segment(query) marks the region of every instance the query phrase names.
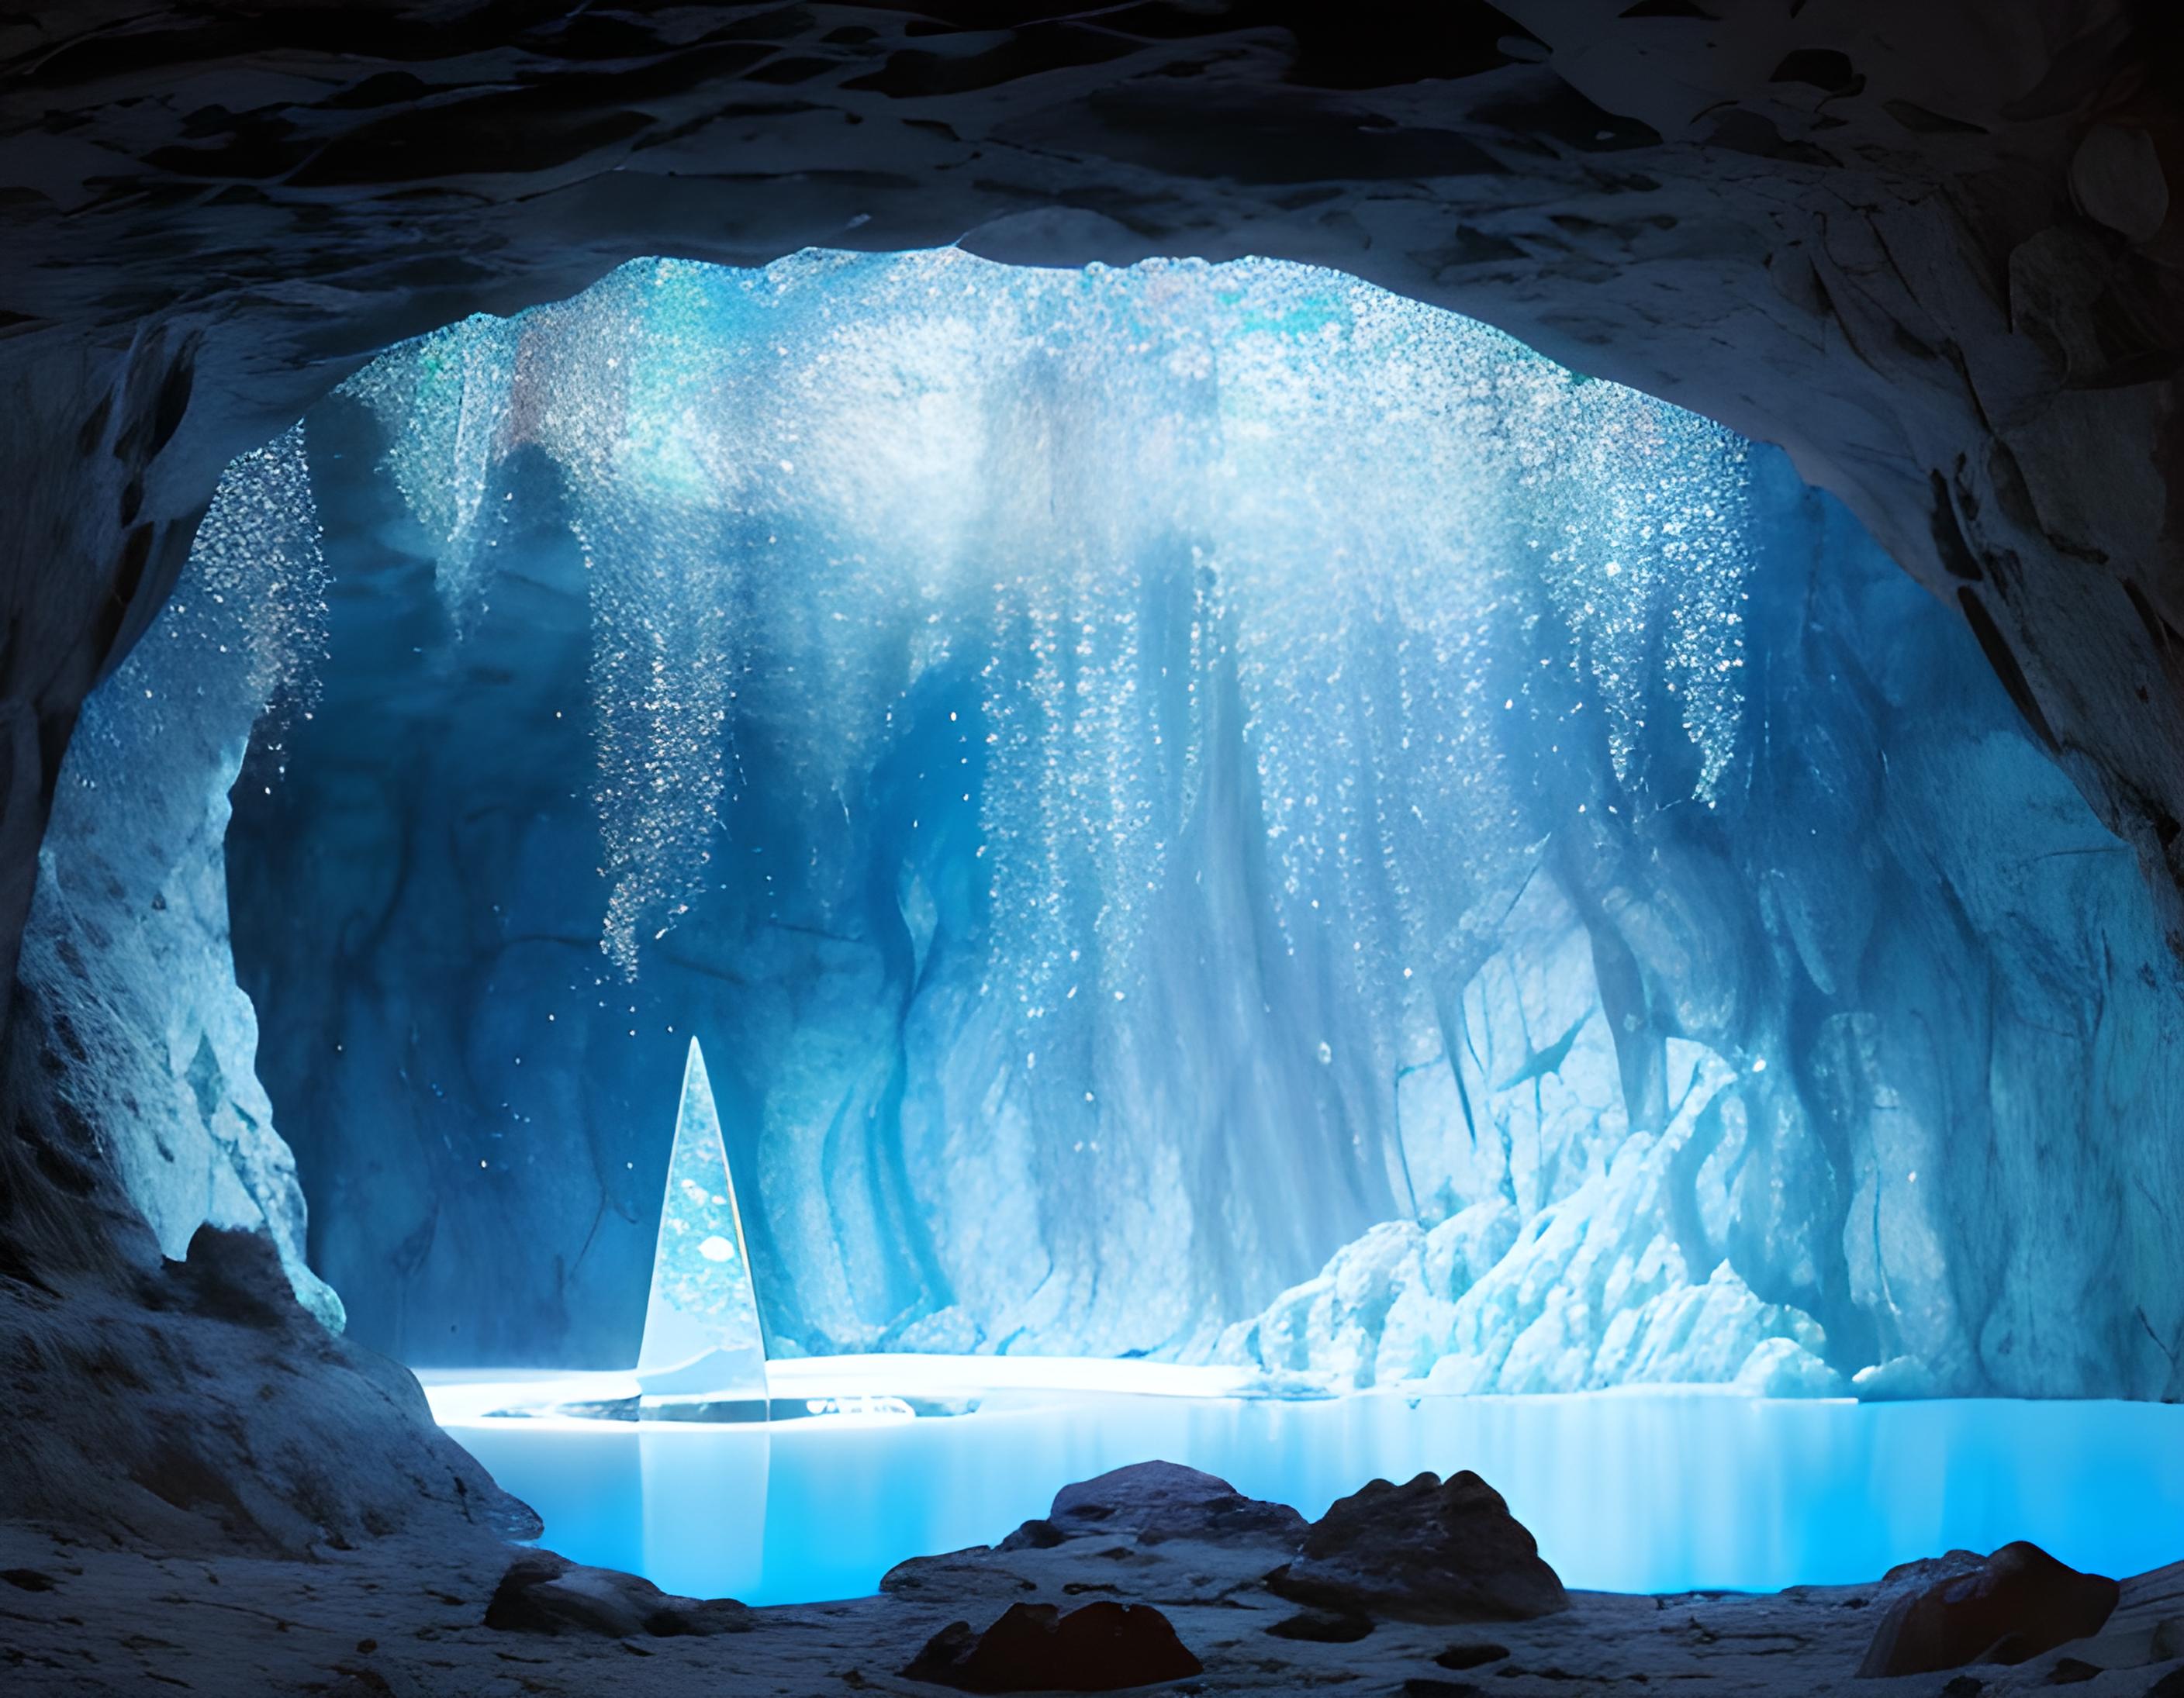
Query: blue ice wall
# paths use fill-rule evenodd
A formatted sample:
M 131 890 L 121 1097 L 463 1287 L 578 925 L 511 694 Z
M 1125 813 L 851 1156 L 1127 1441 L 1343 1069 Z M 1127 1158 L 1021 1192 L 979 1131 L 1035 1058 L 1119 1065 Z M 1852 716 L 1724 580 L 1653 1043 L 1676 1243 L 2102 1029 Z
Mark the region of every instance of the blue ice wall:
M 2158 1393 L 2176 1383 L 2175 975 L 2128 858 L 2026 737 L 1967 634 L 1772 454 L 1613 386 L 1584 382 L 1479 327 L 1325 273 L 1266 264 L 1026 273 L 949 254 L 800 257 L 756 273 L 646 261 L 562 308 L 463 325 L 390 354 L 308 424 L 334 591 L 320 708 L 289 732 L 287 779 L 239 791 L 228 851 L 238 975 L 264 1020 L 259 1067 L 312 1200 L 311 1252 L 365 1339 L 422 1361 L 632 1360 L 684 1049 L 705 1043 L 772 1335 L 793 1347 L 1228 1353 L 1283 1374 L 1534 1389 L 1648 1378 L 1740 1379 L 1756 1389 Z
M 169 1257 L 181 1258 L 203 1222 L 265 1230 L 277 1245 L 299 1298 L 332 1327 L 342 1324 L 339 1299 L 307 1269 L 304 1199 L 254 1066 L 259 1030 L 253 1005 L 235 983 L 223 840 L 230 820 L 230 795 L 256 735 L 248 790 L 278 779 L 284 726 L 308 721 L 326 626 L 326 571 L 301 426 L 228 467 L 199 528 L 184 581 L 146 637 L 84 707 L 59 777 L 20 956 L 18 1017 L 40 1029 L 63 1124 L 112 1163 Z

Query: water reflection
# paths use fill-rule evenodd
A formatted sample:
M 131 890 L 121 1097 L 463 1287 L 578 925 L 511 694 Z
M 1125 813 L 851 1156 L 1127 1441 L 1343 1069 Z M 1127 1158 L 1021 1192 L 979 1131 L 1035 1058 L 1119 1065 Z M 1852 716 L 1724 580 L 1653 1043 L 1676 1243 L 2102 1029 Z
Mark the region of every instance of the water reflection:
M 2184 1408 L 2117 1402 L 1942 1401 L 1886 1405 L 1758 1400 L 1724 1395 L 1618 1394 L 1540 1398 L 1420 1398 L 1371 1395 L 1317 1402 L 1005 1391 L 964 1417 L 887 1421 L 810 1420 L 763 1427 L 462 1422 L 450 1429 L 505 1486 L 541 1511 L 548 1545 L 575 1560 L 638 1571 L 670 1591 L 778 1604 L 863 1595 L 899 1560 L 995 1540 L 1021 1521 L 1044 1513 L 1057 1486 L 1134 1461 L 1163 1456 L 1220 1473 L 1250 1495 L 1286 1501 L 1312 1516 L 1368 1478 L 1473 1467 L 1497 1486 L 1570 1586 L 1612 1590 L 1757 1589 L 1871 1578 L 1895 1563 L 1958 1546 L 1982 1550 L 2029 1537 L 2075 1565 L 2124 1576 L 2184 1556 Z

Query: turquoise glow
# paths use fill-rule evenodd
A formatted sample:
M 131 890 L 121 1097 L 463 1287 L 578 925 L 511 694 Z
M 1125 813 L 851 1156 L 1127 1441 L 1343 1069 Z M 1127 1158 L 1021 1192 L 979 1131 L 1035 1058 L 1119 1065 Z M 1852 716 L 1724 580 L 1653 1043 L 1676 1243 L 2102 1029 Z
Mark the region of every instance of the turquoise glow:
M 2029 1538 L 2075 1566 L 2123 1577 L 2170 1562 L 2184 1503 L 2184 1408 L 2103 1402 L 1935 1401 L 1883 1406 L 1635 1393 L 1532 1399 L 1366 1396 L 1304 1403 L 1123 1395 L 995 1399 L 973 1416 L 855 1426 L 814 1422 L 700 1431 L 607 1423 L 554 1430 L 511 1422 L 453 1429 L 504 1485 L 543 1512 L 546 1545 L 577 1560 L 638 1571 L 671 1591 L 784 1604 L 872 1593 L 886 1568 L 908 1557 L 996 1541 L 1022 1520 L 1044 1514 L 1058 1484 L 1156 1456 L 1218 1473 L 1248 1495 L 1290 1502 L 1312 1517 L 1370 1478 L 1474 1468 L 1498 1487 L 1569 1586 L 1616 1591 L 1754 1590 L 1874 1580 L 1892 1565 L 1957 1548 L 1984 1551 Z

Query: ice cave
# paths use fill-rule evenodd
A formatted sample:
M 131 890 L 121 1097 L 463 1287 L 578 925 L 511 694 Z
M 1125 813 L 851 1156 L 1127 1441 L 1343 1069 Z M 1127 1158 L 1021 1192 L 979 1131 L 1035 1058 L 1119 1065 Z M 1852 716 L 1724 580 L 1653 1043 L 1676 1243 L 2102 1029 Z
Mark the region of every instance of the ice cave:
M 2131 4 L 1786 8 L 1451 6 L 1443 19 L 1225 0 L 1092 8 L 379 7 L 353 19 L 281 0 L 259 16 L 0 19 L 23 284 L 0 303 L 11 517 L 0 529 L 0 920 L 14 965 L 0 1158 L 0 1657 L 10 1692 L 698 1693 L 1159 1691 L 1462 1695 L 1627 1680 L 1699 1692 L 2184 1693 L 2184 385 L 2183 36 Z

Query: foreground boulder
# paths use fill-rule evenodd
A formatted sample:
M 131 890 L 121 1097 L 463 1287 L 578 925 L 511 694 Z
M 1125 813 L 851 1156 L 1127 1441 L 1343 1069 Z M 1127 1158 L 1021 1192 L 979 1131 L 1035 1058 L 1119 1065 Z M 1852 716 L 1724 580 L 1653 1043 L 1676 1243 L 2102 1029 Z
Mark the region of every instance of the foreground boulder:
M 1074 1537 L 1130 1538 L 1149 1546 L 1176 1539 L 1217 1543 L 1268 1542 L 1294 1551 L 1300 1545 L 1306 1526 L 1304 1517 L 1290 1506 L 1250 1499 L 1219 1477 L 1181 1465 L 1156 1461 L 1128 1466 L 1060 1489 L 1045 1519 L 1026 1523 L 1002 1543 L 1002 1550 L 1051 1547 Z
M 484 1625 L 499 1630 L 554 1635 L 572 1634 L 610 1637 L 706 1635 L 749 1631 L 753 1618 L 745 1606 L 731 1600 L 699 1601 L 665 1594 L 646 1579 L 616 1571 L 579 1566 L 549 1551 L 531 1551 L 517 1558 L 504 1574 L 487 1608 Z
M 2121 1591 L 2116 1580 L 2075 1570 L 2027 1541 L 2002 1546 L 1984 1561 L 1904 1594 L 1884 1615 L 1858 1673 L 1862 1677 L 1881 1677 L 1936 1672 L 1976 1662 L 2015 1664 L 2100 1630 L 2117 1606 Z
M 1338 1502 L 1306 1530 L 1298 1560 L 1269 1577 L 1267 1584 L 1280 1596 L 1327 1610 L 1363 1613 L 1429 1624 L 1528 1619 L 1566 1609 L 1569 1600 L 1557 1574 L 1540 1556 L 1530 1534 L 1510 1515 L 1502 1496 L 1475 1474 L 1465 1470 L 1444 1481 L 1429 1472 L 1399 1487 L 1379 1479 Z
M 965 1692 L 986 1694 L 1056 1691 L 1112 1691 L 1188 1678 L 1203 1672 L 1201 1662 L 1180 1642 L 1167 1617 L 1152 1606 L 1100 1601 L 1063 1616 L 1054 1605 L 1015 1604 L 984 1634 L 975 1633 L 966 1622 L 956 1622 L 934 1636 L 903 1673 L 905 1678 L 946 1685 Z

